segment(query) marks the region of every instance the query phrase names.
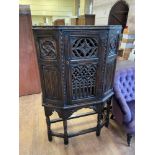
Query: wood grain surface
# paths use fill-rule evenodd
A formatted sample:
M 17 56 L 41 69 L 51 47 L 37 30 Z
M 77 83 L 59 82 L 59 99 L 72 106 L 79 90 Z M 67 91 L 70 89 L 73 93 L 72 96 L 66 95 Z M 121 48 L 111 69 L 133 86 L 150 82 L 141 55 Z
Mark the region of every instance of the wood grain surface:
M 19 28 L 19 94 L 20 96 L 33 94 L 42 92 L 41 91 L 39 75 L 39 72 L 37 63 L 36 52 L 35 48 L 33 35 L 32 30 L 32 24 L 30 10 L 28 6 L 22 6 L 20 5 Z

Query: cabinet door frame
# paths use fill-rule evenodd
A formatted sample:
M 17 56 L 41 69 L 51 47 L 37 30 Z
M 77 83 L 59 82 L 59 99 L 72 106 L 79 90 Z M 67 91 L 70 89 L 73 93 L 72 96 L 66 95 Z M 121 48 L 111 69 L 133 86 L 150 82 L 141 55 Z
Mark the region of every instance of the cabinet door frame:
M 100 60 L 104 59 L 105 53 L 104 55 L 102 51 L 101 53 L 101 46 L 99 46 L 101 43 L 100 35 L 99 31 L 91 30 L 93 31 L 88 30 L 90 31 L 84 30 L 85 31 L 78 30 L 73 32 L 72 31 L 68 31 L 64 32 L 64 45 L 65 65 L 66 67 L 65 72 L 67 76 L 68 76 L 66 80 L 67 86 L 66 86 L 68 94 L 67 92 L 66 96 L 67 94 L 67 104 L 78 104 L 91 101 L 95 101 L 99 98 L 99 94 L 101 94 L 100 84 L 101 85 L 102 85 L 102 81 L 101 78 L 100 73 L 102 70 L 103 64 Z M 92 64 L 96 65 L 95 87 L 95 91 L 94 96 L 86 96 L 79 98 L 73 99 L 72 80 L 72 69 L 74 66 L 78 66 L 83 65 L 87 66 L 91 65 Z M 79 41 L 82 37 L 85 40 L 87 38 L 95 39 L 97 44 L 97 52 L 96 56 L 91 57 L 83 56 L 83 58 L 74 58 L 74 56 L 72 56 L 72 46 L 74 41 L 79 39 Z

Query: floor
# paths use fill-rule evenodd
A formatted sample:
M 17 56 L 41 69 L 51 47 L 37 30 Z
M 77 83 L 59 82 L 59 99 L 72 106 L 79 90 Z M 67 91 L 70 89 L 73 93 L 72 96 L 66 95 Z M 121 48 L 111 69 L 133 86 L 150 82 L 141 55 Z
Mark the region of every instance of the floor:
M 69 139 L 69 145 L 65 146 L 62 138 L 53 137 L 53 141 L 49 142 L 47 138 L 47 132 L 44 113 L 43 107 L 41 105 L 41 94 L 32 95 L 20 97 L 20 155 L 135 155 L 135 141 L 133 137 L 130 148 L 126 145 L 126 135 L 123 130 L 123 128 L 117 125 L 114 120 L 110 120 L 110 124 L 109 129 L 104 127 L 102 128 L 100 137 L 96 137 L 95 132 L 75 137 Z M 89 116 L 68 121 L 68 125 L 69 131 L 77 131 L 82 129 L 96 126 L 96 115 L 91 115 L 93 116 Z M 60 122 L 52 125 L 52 129 L 58 132 L 62 132 L 62 123 Z M 89 109 L 83 109 L 78 112 L 87 112 Z M 56 118 L 58 114 L 54 113 L 52 118 Z

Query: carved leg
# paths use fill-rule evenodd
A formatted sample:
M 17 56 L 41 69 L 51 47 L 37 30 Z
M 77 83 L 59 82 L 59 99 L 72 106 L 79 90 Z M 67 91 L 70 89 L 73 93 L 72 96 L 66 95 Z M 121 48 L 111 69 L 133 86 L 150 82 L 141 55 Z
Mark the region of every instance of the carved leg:
M 107 102 L 107 107 L 106 120 L 105 126 L 108 128 L 109 126 L 109 120 L 110 110 L 111 100 L 110 98 Z
M 50 120 L 49 116 L 46 116 L 47 129 L 48 139 L 50 141 L 52 141 L 52 132 L 50 126 Z
M 67 145 L 68 143 L 68 139 L 67 126 L 67 119 L 65 119 L 64 121 L 63 119 L 64 132 L 64 144 Z
M 102 126 L 102 122 L 103 116 L 101 112 L 99 112 L 98 115 L 97 119 L 97 123 L 96 136 L 100 136 L 100 134 Z
M 132 135 L 131 134 L 127 134 L 127 142 L 128 146 L 130 146 Z

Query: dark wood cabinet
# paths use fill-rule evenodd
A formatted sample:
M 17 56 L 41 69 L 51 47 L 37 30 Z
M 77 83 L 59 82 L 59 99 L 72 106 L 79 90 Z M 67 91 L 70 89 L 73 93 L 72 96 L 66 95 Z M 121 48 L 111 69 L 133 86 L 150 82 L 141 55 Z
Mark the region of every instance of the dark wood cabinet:
M 98 136 L 103 125 L 103 110 L 106 102 L 110 102 L 110 100 L 113 94 L 113 82 L 114 74 L 116 63 L 117 52 L 119 37 L 121 30 L 121 26 L 52 26 L 50 27 L 33 27 L 37 51 L 40 73 L 42 88 L 43 105 L 45 109 L 45 113 L 46 117 L 48 132 L 48 137 L 51 142 L 52 136 L 56 136 L 64 138 L 66 145 L 68 142 L 68 137 L 72 137 L 81 134 L 95 131 Z M 84 108 L 92 108 L 98 114 L 98 118 L 97 127 L 83 131 L 79 133 L 71 134 L 67 133 L 67 120 L 71 118 L 73 113 L 79 109 Z M 50 123 L 57 122 L 49 119 L 49 116 L 54 112 L 52 111 L 56 111 L 63 122 L 64 126 L 64 134 L 54 133 L 50 128 Z M 108 116 L 106 116 L 106 123 L 108 123 Z

